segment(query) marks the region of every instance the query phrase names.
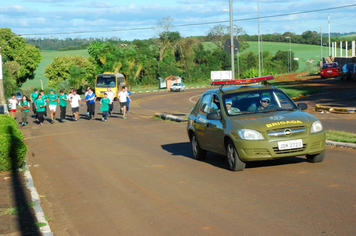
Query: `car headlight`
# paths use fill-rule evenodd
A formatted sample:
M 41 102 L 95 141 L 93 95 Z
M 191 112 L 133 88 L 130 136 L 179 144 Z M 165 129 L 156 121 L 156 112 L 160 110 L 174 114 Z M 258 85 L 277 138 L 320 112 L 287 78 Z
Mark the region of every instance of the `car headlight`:
M 242 129 L 238 130 L 238 133 L 241 139 L 248 140 L 262 140 L 264 139 L 261 133 L 255 130 L 247 129 Z
M 323 131 L 323 127 L 321 122 L 320 121 L 316 121 L 312 124 L 311 129 L 311 133 L 317 133 Z

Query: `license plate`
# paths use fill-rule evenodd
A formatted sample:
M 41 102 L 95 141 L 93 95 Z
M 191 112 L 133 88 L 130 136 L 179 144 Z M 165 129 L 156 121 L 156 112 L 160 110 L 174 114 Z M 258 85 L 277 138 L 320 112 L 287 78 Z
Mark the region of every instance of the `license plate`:
M 286 141 L 278 142 L 278 149 L 281 150 L 286 150 L 291 149 L 302 148 L 303 146 L 302 140 L 300 139 L 296 140 Z
M 329 73 L 330 73 L 334 72 L 331 70 L 326 71 Z

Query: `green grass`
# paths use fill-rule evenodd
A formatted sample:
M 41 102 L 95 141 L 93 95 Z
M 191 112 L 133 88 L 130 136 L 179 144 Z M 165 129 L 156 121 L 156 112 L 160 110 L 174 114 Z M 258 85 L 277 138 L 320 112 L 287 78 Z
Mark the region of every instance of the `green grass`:
M 288 41 L 284 43 L 280 42 L 262 42 L 262 51 L 268 51 L 274 54 L 279 50 L 284 51 L 288 51 L 290 47 L 293 53 L 295 58 L 299 58 L 298 63 L 299 61 L 299 67 L 298 72 L 308 71 L 307 70 L 308 65 L 307 60 L 316 60 L 311 64 L 316 65 L 320 60 L 321 54 L 321 50 L 320 45 L 295 44 L 293 42 L 290 46 Z M 258 46 L 257 42 L 248 42 L 250 47 L 241 54 L 251 51 L 257 53 L 258 51 Z M 328 47 L 324 45 L 323 50 L 323 55 L 324 57 L 328 55 Z M 346 51 L 343 49 L 343 55 L 346 55 Z M 336 51 L 339 55 L 340 50 Z
M 319 88 L 312 86 L 307 86 L 303 85 L 303 82 L 292 82 L 287 84 L 275 81 L 271 81 L 270 83 L 275 86 L 282 90 L 289 96 L 292 98 L 304 96 L 306 96 L 319 93 L 323 90 Z
M 327 130 L 329 131 L 326 131 L 326 136 L 327 140 L 335 141 L 339 142 L 356 143 L 356 134 L 342 131 L 331 130 Z
M 0 212 L 0 216 L 3 215 L 16 215 L 28 208 L 30 208 L 34 207 L 35 204 L 33 202 L 29 202 L 27 205 L 27 206 L 11 207 L 10 205 L 8 208 L 4 209 Z
M 67 56 L 81 55 L 85 57 L 89 57 L 88 51 L 86 49 L 84 50 L 62 51 L 41 51 L 42 59 L 35 72 L 35 77 L 33 80 L 29 80 L 24 83 L 22 87 L 22 89 L 26 89 L 26 87 L 34 87 L 41 88 L 41 81 L 42 79 L 44 89 L 45 88 L 47 88 L 47 84 L 48 80 L 44 75 L 45 67 L 50 64 L 51 64 L 53 59 L 58 56 L 62 56 L 69 55 Z

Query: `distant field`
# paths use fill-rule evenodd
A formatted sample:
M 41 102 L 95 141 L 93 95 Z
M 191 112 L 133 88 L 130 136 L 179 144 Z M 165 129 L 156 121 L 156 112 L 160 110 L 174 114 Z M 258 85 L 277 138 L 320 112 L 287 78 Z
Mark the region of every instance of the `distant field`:
M 81 55 L 85 57 L 89 57 L 87 50 L 74 50 L 72 51 L 41 51 L 42 56 L 42 60 L 37 68 L 35 72 L 35 76 L 34 80 L 28 80 L 22 87 L 23 89 L 27 87 L 35 87 L 40 88 L 41 86 L 41 80 L 42 80 L 44 88 L 47 88 L 47 84 L 48 80 L 44 75 L 45 67 L 50 64 L 51 64 L 53 59 L 58 56 L 63 56 L 67 55 L 72 56 L 77 55 Z
M 284 43 L 278 42 L 262 42 L 261 51 L 270 51 L 273 55 L 279 50 L 284 51 L 288 51 L 291 45 L 291 49 L 294 54 L 295 58 L 299 58 L 298 63 L 299 61 L 299 68 L 298 72 L 306 71 L 307 63 L 306 61 L 311 60 L 315 60 L 315 63 L 313 65 L 317 66 L 317 64 L 320 60 L 321 56 L 321 50 L 320 46 L 316 45 L 296 44 L 292 43 L 290 46 L 288 41 Z M 242 52 L 241 54 L 252 51 L 257 54 L 258 50 L 258 46 L 257 42 L 248 42 L 249 48 Z M 217 46 L 207 41 L 204 46 L 206 50 L 207 49 L 211 49 Z M 323 51 L 323 55 L 324 57 L 328 55 L 328 47 L 324 45 L 322 49 Z M 345 50 L 343 50 L 343 55 L 345 55 Z M 336 51 L 339 55 L 340 50 Z

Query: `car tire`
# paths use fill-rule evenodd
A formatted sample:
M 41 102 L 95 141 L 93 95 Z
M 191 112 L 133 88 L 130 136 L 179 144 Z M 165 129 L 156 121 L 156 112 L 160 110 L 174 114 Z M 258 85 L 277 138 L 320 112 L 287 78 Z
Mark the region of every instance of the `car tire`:
M 237 151 L 234 144 L 230 139 L 227 143 L 226 148 L 226 155 L 228 163 L 230 170 L 235 171 L 243 171 L 246 165 L 246 163 L 241 161 L 241 160 L 238 155 Z
M 200 146 L 197 139 L 195 134 L 192 134 L 190 139 L 191 143 L 192 151 L 194 159 L 198 160 L 202 160 L 205 159 L 206 155 L 206 150 L 203 150 Z
M 322 152 L 322 153 L 314 155 L 306 155 L 306 157 L 308 161 L 308 162 L 315 163 L 322 162 L 324 160 L 325 156 L 325 151 Z

